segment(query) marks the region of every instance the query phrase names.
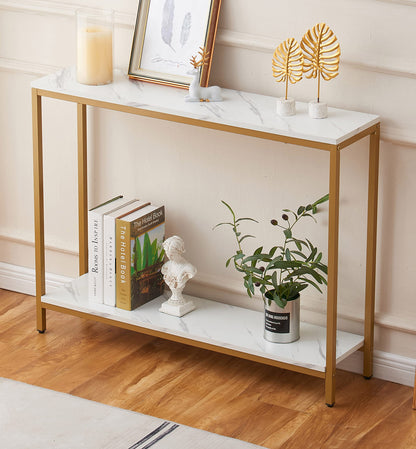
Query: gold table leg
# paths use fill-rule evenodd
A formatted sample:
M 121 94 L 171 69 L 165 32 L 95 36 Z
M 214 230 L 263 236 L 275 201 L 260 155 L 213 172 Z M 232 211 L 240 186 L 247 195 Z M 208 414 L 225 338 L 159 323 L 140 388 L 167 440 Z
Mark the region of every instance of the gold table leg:
M 79 235 L 79 274 L 80 276 L 88 272 L 88 198 L 87 167 L 87 132 L 86 109 L 86 104 L 77 104 L 77 123 L 78 145 L 78 201 Z
M 35 258 L 36 280 L 36 312 L 37 328 L 39 332 L 43 333 L 46 328 L 46 311 L 41 304 L 41 298 L 45 293 L 45 257 L 44 252 L 45 248 L 44 239 L 44 206 L 43 183 L 43 162 L 42 139 L 42 109 L 41 98 L 36 89 L 32 89 L 32 120 L 33 142 L 34 198 L 34 215 L 35 237 Z
M 369 163 L 368 196 L 367 237 L 366 274 L 365 309 L 364 348 L 364 362 L 363 373 L 366 378 L 371 378 L 373 374 L 373 357 L 374 335 L 375 294 L 376 256 L 377 224 L 378 181 L 379 165 L 379 154 L 380 126 L 370 136 Z
M 339 223 L 339 195 L 340 173 L 340 150 L 335 146 L 330 153 L 329 204 L 328 249 L 328 277 L 327 300 L 326 360 L 325 389 L 325 401 L 328 406 L 332 407 L 335 402 L 335 384 L 336 362 L 336 342 L 337 320 L 337 295 L 338 273 L 338 245 Z

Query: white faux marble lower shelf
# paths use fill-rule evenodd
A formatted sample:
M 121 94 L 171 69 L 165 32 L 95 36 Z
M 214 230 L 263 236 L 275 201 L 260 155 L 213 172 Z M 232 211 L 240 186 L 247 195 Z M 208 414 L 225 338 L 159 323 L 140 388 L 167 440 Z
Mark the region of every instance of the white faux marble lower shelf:
M 122 323 L 165 334 L 167 338 L 173 336 L 188 340 L 190 344 L 197 342 L 216 347 L 220 353 L 225 347 L 232 355 L 246 354 L 322 373 L 325 373 L 326 328 L 302 322 L 300 330 L 300 340 L 290 344 L 278 344 L 265 341 L 263 337 L 263 313 L 243 308 L 204 299 L 192 297 L 196 306 L 196 310 L 180 318 L 158 312 L 161 303 L 166 299 L 160 297 L 130 312 L 113 307 L 88 302 L 88 276 L 84 275 L 64 287 L 42 297 L 42 303 L 46 308 L 51 305 L 87 314 L 93 319 L 98 317 L 113 321 L 115 325 Z M 364 337 L 338 330 L 336 345 L 337 362 L 341 361 L 363 345 Z

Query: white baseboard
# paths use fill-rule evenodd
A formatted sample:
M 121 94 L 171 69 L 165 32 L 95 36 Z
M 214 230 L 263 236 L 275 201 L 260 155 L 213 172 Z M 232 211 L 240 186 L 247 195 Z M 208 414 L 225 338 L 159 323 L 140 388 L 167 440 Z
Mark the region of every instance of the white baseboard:
M 408 386 L 414 386 L 416 359 L 409 358 L 390 353 L 375 350 L 373 357 L 373 377 Z M 338 368 L 359 374 L 362 374 L 363 370 L 363 354 L 361 351 L 357 351 L 337 365 Z
M 374 353 L 373 365 L 374 371 L 374 377 L 385 380 L 409 386 L 413 386 L 415 373 L 416 359 L 409 358 L 376 350 Z M 35 273 L 34 269 L 17 266 L 0 262 L 0 288 L 30 295 L 35 295 Z M 348 371 L 361 374 L 363 363 L 363 352 L 357 351 L 339 364 L 338 368 Z M 48 291 L 58 288 L 72 279 L 67 277 L 53 274 L 46 274 L 46 287 Z
M 36 295 L 35 270 L 33 269 L 0 262 L 0 288 L 34 296 Z M 50 291 L 59 288 L 64 284 L 70 282 L 71 278 L 59 275 L 46 273 L 46 288 Z

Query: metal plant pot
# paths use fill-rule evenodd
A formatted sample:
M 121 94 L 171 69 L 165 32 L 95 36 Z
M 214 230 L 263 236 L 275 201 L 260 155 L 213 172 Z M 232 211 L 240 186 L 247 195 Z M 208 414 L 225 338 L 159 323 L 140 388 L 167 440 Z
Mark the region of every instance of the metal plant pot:
M 265 323 L 264 338 L 268 341 L 275 343 L 290 343 L 298 340 L 300 336 L 299 332 L 300 316 L 300 295 L 295 299 L 287 302 L 285 308 L 280 308 L 273 300 L 269 306 L 266 300 L 265 307 Z

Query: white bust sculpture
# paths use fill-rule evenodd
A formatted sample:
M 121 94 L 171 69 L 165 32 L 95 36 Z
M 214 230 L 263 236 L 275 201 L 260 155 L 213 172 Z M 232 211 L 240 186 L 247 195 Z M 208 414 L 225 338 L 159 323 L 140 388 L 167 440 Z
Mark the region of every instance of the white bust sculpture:
M 165 282 L 171 290 L 172 294 L 168 301 L 164 302 L 159 311 L 176 316 L 182 316 L 195 309 L 193 302 L 189 298 L 185 298 L 182 294 L 185 285 L 188 280 L 195 276 L 197 269 L 183 257 L 185 250 L 183 239 L 177 236 L 173 236 L 164 241 L 163 245 L 165 253 L 169 260 L 163 265 L 161 270 Z

